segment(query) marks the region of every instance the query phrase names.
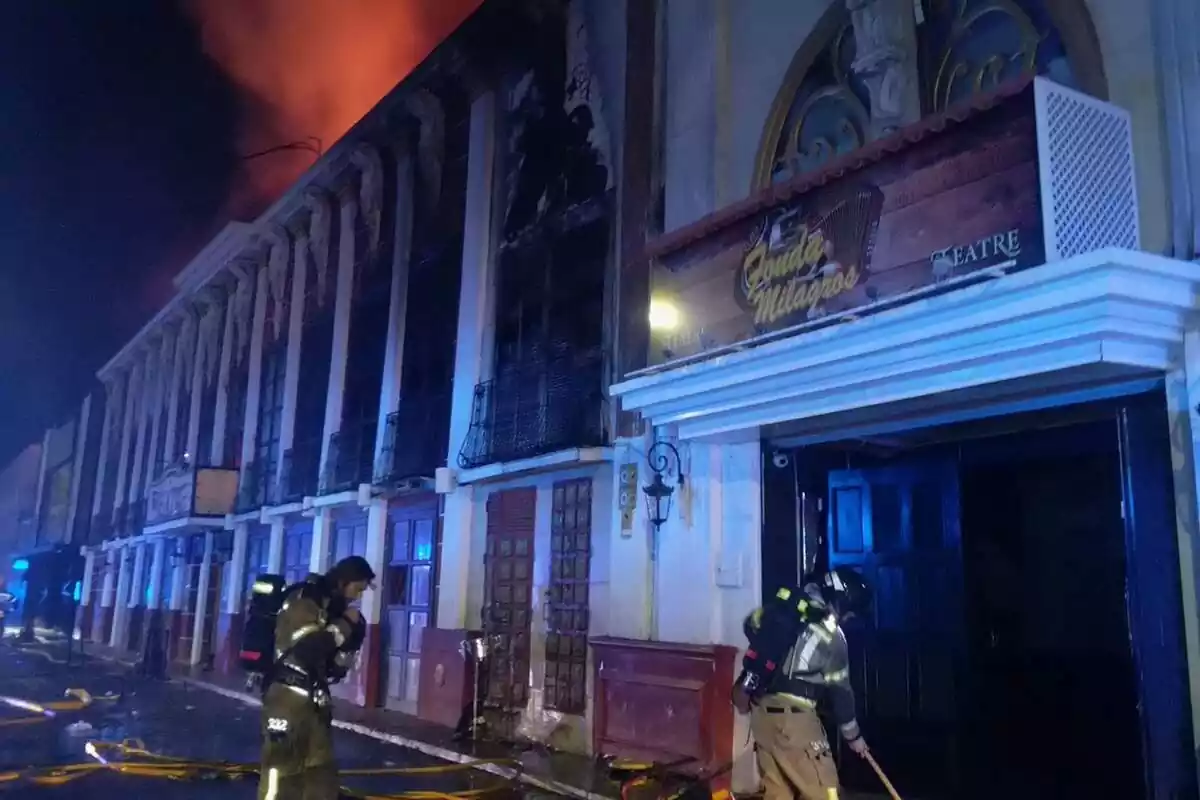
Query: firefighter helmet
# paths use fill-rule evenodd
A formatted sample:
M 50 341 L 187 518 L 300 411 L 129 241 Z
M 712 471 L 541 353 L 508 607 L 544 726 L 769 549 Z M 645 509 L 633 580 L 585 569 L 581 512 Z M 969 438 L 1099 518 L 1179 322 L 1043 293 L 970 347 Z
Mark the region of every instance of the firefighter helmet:
M 838 613 L 843 616 L 850 613 L 864 614 L 871 605 L 871 590 L 861 574 L 849 567 L 837 567 L 827 572 L 821 577 L 820 584 L 821 593 L 827 603 L 837 609 Z

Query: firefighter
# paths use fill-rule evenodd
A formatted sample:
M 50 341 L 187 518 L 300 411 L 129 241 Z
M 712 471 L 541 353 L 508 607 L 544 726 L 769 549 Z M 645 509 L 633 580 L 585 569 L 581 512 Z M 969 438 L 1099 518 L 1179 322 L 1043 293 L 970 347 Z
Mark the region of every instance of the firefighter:
M 837 800 L 840 785 L 828 738 L 816 710 L 819 702 L 837 724 L 839 733 L 850 749 L 862 757 L 869 751 L 856 720 L 854 695 L 849 678 L 847 643 L 840 624 L 869 607 L 870 590 L 859 574 L 847 568 L 837 568 L 804 585 L 803 592 L 809 618 L 777 670 L 757 696 L 735 688 L 734 701 L 739 711 L 750 714 L 760 773 L 764 783 L 764 800 Z M 764 614 L 758 608 L 745 621 L 744 628 L 753 642 Z
M 333 752 L 330 684 L 344 678 L 365 636 L 365 624 L 358 609 L 352 607 L 376 577 L 368 562 L 358 555 L 341 560 L 326 575 L 313 575 L 289 591 L 275 626 L 275 664 L 266 678 L 261 720 L 263 740 L 258 800 L 336 800 L 339 795 L 339 780 Z

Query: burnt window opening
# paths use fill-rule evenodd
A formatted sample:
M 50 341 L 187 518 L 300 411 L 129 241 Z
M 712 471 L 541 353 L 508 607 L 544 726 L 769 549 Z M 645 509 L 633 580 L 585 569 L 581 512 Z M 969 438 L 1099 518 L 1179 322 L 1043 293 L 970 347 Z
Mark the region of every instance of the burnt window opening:
M 255 464 L 258 472 L 261 490 L 267 488 L 276 474 L 280 456 L 279 446 L 281 441 L 287 356 L 286 336 L 263 355 L 262 374 L 258 424 L 256 433 Z
M 191 399 L 193 390 L 189 376 L 185 376 L 180 380 L 176 405 L 176 420 L 173 432 L 172 449 L 173 459 L 177 464 L 185 461 L 185 456 L 189 459 L 195 456 L 188 451 L 188 437 L 192 404 Z

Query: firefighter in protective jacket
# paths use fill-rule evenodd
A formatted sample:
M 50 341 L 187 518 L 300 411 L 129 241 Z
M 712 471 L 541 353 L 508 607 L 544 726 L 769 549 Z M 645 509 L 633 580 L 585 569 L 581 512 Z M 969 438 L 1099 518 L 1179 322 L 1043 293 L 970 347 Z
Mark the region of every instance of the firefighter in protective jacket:
M 339 795 L 339 780 L 333 752 L 330 684 L 343 679 L 356 652 L 362 647 L 366 626 L 358 610 L 350 605 L 359 599 L 376 576 L 365 558 L 354 556 L 339 561 L 326 575 L 315 575 L 289 591 L 275 627 L 275 664 L 266 680 L 261 719 L 263 742 L 258 800 L 336 800 Z
M 755 739 L 759 767 L 765 787 L 764 800 L 835 800 L 839 795 L 839 781 L 828 738 L 816 711 L 819 704 L 835 722 L 842 737 L 857 755 L 869 751 L 856 722 L 855 699 L 850 682 L 846 639 L 839 623 L 866 609 L 870 601 L 870 591 L 858 572 L 839 567 L 806 584 L 802 590 L 780 590 L 779 596 L 789 609 L 798 609 L 797 624 L 786 631 L 796 639 L 783 644 L 778 665 L 760 655 L 754 664 L 755 641 L 770 645 L 760 627 L 765 624 L 781 625 L 778 613 L 766 613 L 761 607 L 748 616 L 743 626 L 751 643 L 742 677 L 734 690 L 734 702 L 740 712 L 751 714 L 751 729 Z

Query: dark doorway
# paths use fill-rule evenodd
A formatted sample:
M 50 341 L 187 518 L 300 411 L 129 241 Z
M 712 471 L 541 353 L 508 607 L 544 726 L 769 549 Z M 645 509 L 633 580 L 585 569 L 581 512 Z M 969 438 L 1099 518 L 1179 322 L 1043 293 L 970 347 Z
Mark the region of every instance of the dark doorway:
M 864 571 L 875 586 L 877 602 L 868 619 L 853 621 L 847 629 L 860 717 L 873 751 L 903 796 L 933 799 L 1104 796 L 1127 798 L 1193 797 L 1190 704 L 1187 693 L 1167 416 L 1161 393 L 911 432 L 865 441 L 774 449 L 764 461 L 764 593 L 802 571 L 803 553 L 812 552 L 817 566 L 844 564 Z M 845 752 L 839 754 L 843 783 L 851 792 L 880 793 L 878 779 L 862 762 Z
M 981 798 L 1101 796 L 1137 799 L 1144 796 L 1137 690 L 1126 605 L 1125 525 L 1122 516 L 1121 470 L 1117 421 L 1113 419 L 981 440 L 961 446 L 962 514 L 967 656 L 962 739 L 974 796 Z

